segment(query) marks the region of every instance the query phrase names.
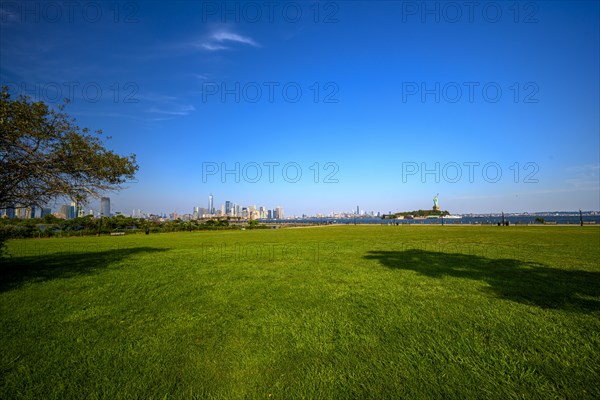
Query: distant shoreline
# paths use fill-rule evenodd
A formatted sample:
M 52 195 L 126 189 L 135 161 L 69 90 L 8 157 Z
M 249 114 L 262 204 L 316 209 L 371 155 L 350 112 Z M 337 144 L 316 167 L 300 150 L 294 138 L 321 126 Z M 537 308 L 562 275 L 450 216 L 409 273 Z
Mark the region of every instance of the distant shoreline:
M 499 225 L 492 223 L 470 224 L 461 224 L 453 223 L 443 224 L 439 223 L 435 224 L 430 223 L 426 224 L 422 223 L 408 223 L 394 224 L 384 223 L 380 224 L 368 223 L 350 223 L 328 224 L 297 224 L 289 223 L 291 224 L 271 225 L 268 226 L 274 226 L 280 229 L 304 228 L 317 227 L 353 226 L 407 226 L 411 227 L 414 226 L 437 227 L 447 226 L 458 227 L 493 227 Z M 558 224 L 560 223 L 542 224 L 538 223 L 536 224 L 532 223 L 530 224 L 511 224 L 507 227 L 538 227 L 559 226 L 582 227 L 580 224 L 566 223 Z M 588 223 L 584 222 L 583 227 L 599 227 L 600 225 L 594 222 Z

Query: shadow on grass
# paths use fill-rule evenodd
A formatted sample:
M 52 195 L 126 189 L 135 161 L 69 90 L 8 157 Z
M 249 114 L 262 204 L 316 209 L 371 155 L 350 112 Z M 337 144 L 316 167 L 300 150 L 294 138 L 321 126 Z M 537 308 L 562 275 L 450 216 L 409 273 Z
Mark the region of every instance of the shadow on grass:
M 111 265 L 138 253 L 150 253 L 164 251 L 164 249 L 145 247 L 137 247 L 135 248 L 119 248 L 102 251 L 79 252 L 75 251 L 41 255 L 37 256 L 13 257 L 5 258 L 0 261 L 0 292 L 14 289 L 26 283 L 39 282 L 68 278 L 80 275 L 94 274 Z
M 416 249 L 402 251 L 371 251 L 364 258 L 377 260 L 384 266 L 394 269 L 412 270 L 422 275 L 434 278 L 451 277 L 483 281 L 489 285 L 488 290 L 497 297 L 521 303 L 540 307 L 582 312 L 600 311 L 600 303 L 597 299 L 600 295 L 600 273 L 577 270 L 564 270 L 553 268 L 540 264 L 510 259 L 491 259 L 475 255 L 435 252 Z

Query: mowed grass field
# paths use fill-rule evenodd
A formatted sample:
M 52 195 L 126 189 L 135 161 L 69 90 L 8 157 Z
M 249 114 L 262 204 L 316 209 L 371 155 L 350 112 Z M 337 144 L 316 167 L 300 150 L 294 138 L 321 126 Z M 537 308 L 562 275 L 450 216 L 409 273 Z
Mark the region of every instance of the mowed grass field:
M 311 228 L 208 232 L 9 241 L 7 250 L 12 256 L 0 265 L 0 398 L 5 399 L 159 399 L 180 398 L 237 399 L 476 398 L 571 399 L 600 398 L 600 231 L 599 227 L 332 226 Z

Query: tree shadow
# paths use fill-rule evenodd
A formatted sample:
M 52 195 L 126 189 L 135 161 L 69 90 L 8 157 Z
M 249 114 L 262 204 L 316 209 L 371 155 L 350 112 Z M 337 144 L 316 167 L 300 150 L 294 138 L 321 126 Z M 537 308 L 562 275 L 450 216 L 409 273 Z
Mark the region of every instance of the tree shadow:
M 73 251 L 34 256 L 22 256 L 5 258 L 0 261 L 0 293 L 17 288 L 26 283 L 44 282 L 56 279 L 63 279 L 82 275 L 97 274 L 107 267 L 138 253 L 149 253 L 165 251 L 165 249 L 146 247 L 136 247 L 134 248 L 117 248 L 101 251 L 82 252 Z
M 547 308 L 581 312 L 600 312 L 600 273 L 577 270 L 565 270 L 552 268 L 542 264 L 511 259 L 494 259 L 473 255 L 454 253 L 435 252 L 416 249 L 409 249 L 402 251 L 370 251 L 364 258 L 377 260 L 384 266 L 394 269 L 412 270 L 422 275 L 433 278 L 452 277 L 483 281 L 489 285 L 488 290 L 495 296 L 524 304 Z

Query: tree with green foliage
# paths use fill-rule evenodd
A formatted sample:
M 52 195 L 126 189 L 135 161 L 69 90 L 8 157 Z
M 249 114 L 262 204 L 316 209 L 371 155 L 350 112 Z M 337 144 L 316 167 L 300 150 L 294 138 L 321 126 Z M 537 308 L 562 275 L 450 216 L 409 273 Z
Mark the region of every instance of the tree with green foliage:
M 80 128 L 75 121 L 64 112 L 67 102 L 53 110 L 46 103 L 39 101 L 35 102 L 25 95 L 12 99 L 7 87 L 0 89 L 0 209 L 18 206 L 23 207 L 36 206 L 40 207 L 58 198 L 66 197 L 79 204 L 85 204 L 91 197 L 98 198 L 103 192 L 120 189 L 122 184 L 133 178 L 138 168 L 135 155 L 121 156 L 105 148 L 99 137 L 102 133 L 99 129 L 92 134 L 88 128 Z M 0 250 L 2 249 L 3 235 L 0 235 Z
M 0 91 L 0 208 L 15 206 L 42 206 L 57 198 L 67 197 L 79 204 L 83 204 L 91 197 L 99 197 L 103 192 L 118 189 L 128 180 L 133 179 L 138 168 L 134 155 L 121 156 L 105 148 L 99 136 L 103 133 L 99 130 L 92 134 L 88 128 L 80 128 L 74 119 L 70 118 L 64 111 L 66 103 L 52 110 L 43 101 L 33 102 L 29 97 L 23 96 L 12 99 L 6 86 Z

